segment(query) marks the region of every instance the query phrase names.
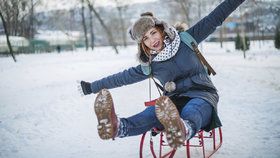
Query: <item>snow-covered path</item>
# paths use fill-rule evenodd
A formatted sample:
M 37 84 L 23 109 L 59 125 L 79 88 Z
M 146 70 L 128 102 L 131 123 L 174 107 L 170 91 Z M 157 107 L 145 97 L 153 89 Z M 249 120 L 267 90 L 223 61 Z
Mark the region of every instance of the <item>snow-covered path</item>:
M 85 158 L 94 157 L 101 158 L 138 157 L 139 144 L 140 136 L 121 139 L 114 141 L 103 141 L 99 139 L 96 128 L 96 119 L 92 106 L 95 95 L 81 97 L 76 89 L 76 80 L 92 81 L 138 64 L 135 58 L 136 46 L 130 46 L 117 55 L 109 48 L 98 48 L 93 52 L 85 52 L 81 51 L 46 54 L 17 55 L 18 62 L 14 63 L 11 58 L 0 58 L 0 158 L 27 158 L 31 157 L 38 158 L 76 158 L 81 157 Z M 203 50 L 206 57 L 216 70 L 218 74 L 212 78 L 220 93 L 219 112 L 223 125 L 224 142 L 222 147 L 214 157 L 220 158 L 229 157 L 280 157 L 280 52 L 275 50 L 272 46 L 272 42 L 266 42 L 260 49 L 257 43 L 253 43 L 247 55 L 247 59 L 243 59 L 242 53 L 233 50 L 233 43 L 227 43 L 222 50 L 217 43 L 203 43 Z M 111 90 L 116 106 L 116 110 L 120 117 L 126 117 L 134 114 L 144 109 L 143 102 L 148 100 L 148 80 L 136 84 Z M 154 88 L 154 97 L 158 96 Z M 184 157 L 181 153 L 175 157 Z

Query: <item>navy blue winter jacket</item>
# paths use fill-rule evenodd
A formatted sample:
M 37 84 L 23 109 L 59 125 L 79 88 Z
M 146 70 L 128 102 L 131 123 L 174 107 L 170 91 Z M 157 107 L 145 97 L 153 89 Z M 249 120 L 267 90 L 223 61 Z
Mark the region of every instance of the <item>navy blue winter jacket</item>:
M 159 62 L 152 61 L 151 65 L 153 76 L 160 81 L 163 86 L 167 81 L 172 81 L 176 83 L 176 91 L 169 93 L 165 94 L 169 96 L 175 94 L 182 96 L 187 96 L 191 98 L 201 98 L 207 101 L 214 107 L 213 114 L 212 124 L 206 129 L 207 131 L 216 127 L 222 126 L 217 115 L 217 105 L 219 98 L 217 91 L 210 78 L 194 52 L 185 44 L 181 41 L 179 48 L 175 56 L 165 61 Z M 210 34 L 214 32 L 217 27 L 221 25 L 224 20 L 245 0 L 225 0 L 208 15 L 201 20 L 193 26 L 186 31 L 199 43 L 209 36 Z M 101 89 L 105 88 L 109 89 L 119 87 L 130 84 L 145 80 L 150 77 L 142 72 L 141 65 L 130 68 L 121 72 L 117 73 L 96 81 L 91 84 L 91 86 L 93 93 L 98 93 Z

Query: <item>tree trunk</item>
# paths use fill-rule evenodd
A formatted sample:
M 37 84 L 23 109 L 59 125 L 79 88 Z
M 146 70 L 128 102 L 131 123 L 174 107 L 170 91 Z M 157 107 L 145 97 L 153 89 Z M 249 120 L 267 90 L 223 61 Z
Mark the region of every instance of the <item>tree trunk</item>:
M 9 50 L 10 53 L 15 63 L 17 61 L 13 53 L 12 47 L 9 39 L 9 35 L 6 25 L 6 23 L 1 11 L 0 12 L 0 16 L 3 24 L 4 30 L 6 37 L 7 43 Z
M 220 29 L 219 35 L 220 37 L 219 36 L 220 42 L 220 47 L 223 48 L 223 26 L 221 26 Z
M 89 14 L 90 14 L 90 30 L 91 40 L 90 45 L 93 51 L 94 47 L 94 37 L 93 24 L 93 18 L 91 10 Z
M 122 14 L 122 9 L 124 8 L 120 7 L 117 7 L 117 8 L 119 15 L 120 22 L 121 26 L 122 34 L 123 46 L 125 46 L 126 48 L 127 44 L 126 33 L 124 24 L 124 20 Z
M 84 0 L 81 0 L 82 6 L 81 14 L 82 16 L 82 23 L 84 31 L 85 42 L 86 50 L 88 50 L 88 41 L 87 32 L 87 28 L 85 18 L 85 10 L 84 12 L 85 9 L 84 4 Z
M 241 32 L 242 30 L 242 35 L 241 40 L 242 38 L 243 52 L 243 56 L 245 60 L 246 58 L 246 51 L 247 49 L 246 48 L 247 46 L 245 42 L 246 42 L 246 40 L 245 27 L 244 22 L 245 24 L 244 19 L 242 12 L 242 7 L 239 8 L 241 19 L 241 23 L 243 24 L 242 28 Z
M 111 44 L 114 49 L 117 55 L 118 54 L 119 54 L 117 47 L 117 45 L 114 40 L 111 32 L 105 24 L 104 22 L 98 13 L 95 9 L 91 4 L 89 0 L 87 0 L 90 10 L 94 12 L 95 16 L 96 16 L 102 26 L 105 30 L 108 36 L 109 43 Z
M 30 24 L 28 33 L 28 37 L 29 39 L 34 37 L 35 32 L 34 23 L 34 4 L 33 0 L 31 0 L 31 4 L 30 17 L 30 23 L 28 24 Z

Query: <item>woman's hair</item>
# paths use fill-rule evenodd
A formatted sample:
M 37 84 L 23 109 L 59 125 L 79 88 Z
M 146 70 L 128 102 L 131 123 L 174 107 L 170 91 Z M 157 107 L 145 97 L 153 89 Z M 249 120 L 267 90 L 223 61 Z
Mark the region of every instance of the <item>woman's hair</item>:
M 152 50 L 145 45 L 143 39 L 139 45 L 140 53 L 139 57 L 141 61 L 146 62 L 150 61 L 149 60 L 150 52 Z M 159 31 L 162 36 L 163 39 L 166 35 L 165 31 L 164 33 L 164 29 L 163 25 L 156 25 L 155 28 Z

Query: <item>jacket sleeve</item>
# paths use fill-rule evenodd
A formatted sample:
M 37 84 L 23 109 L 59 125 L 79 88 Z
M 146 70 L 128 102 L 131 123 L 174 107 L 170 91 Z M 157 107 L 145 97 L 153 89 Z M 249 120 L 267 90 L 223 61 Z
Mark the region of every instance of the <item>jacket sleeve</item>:
M 101 79 L 93 82 L 91 84 L 91 88 L 94 94 L 98 92 L 102 89 L 107 88 L 105 89 L 110 89 L 127 85 L 142 81 L 148 78 L 149 76 L 150 75 L 146 75 L 142 72 L 141 65 L 137 65 L 139 66 L 128 68 L 130 69 L 125 70 L 122 72 L 117 73 Z
M 189 29 L 186 31 L 193 36 L 197 43 L 199 43 L 209 36 L 212 32 L 213 33 L 218 26 L 222 25 L 222 23 L 238 6 L 246 0 L 225 0 L 220 4 L 207 16 L 202 19 Z

